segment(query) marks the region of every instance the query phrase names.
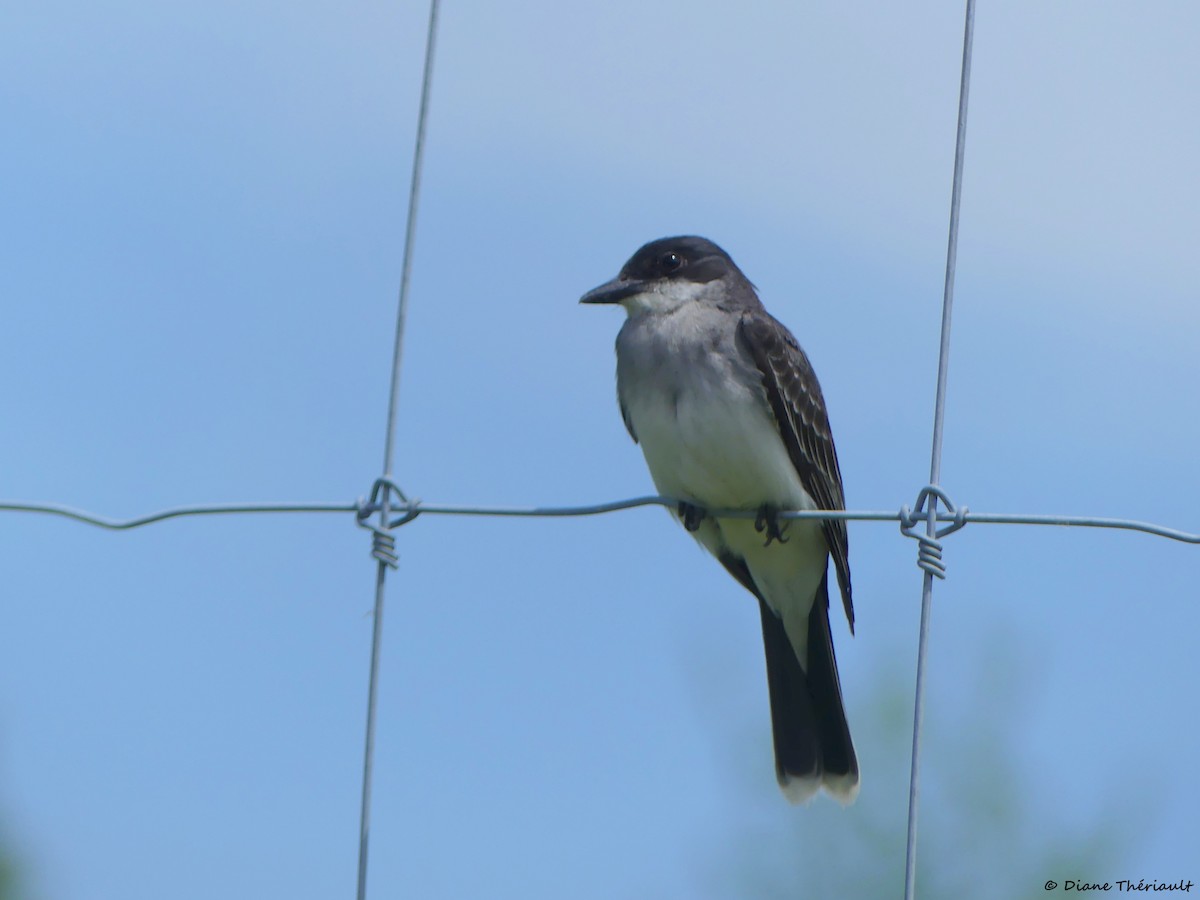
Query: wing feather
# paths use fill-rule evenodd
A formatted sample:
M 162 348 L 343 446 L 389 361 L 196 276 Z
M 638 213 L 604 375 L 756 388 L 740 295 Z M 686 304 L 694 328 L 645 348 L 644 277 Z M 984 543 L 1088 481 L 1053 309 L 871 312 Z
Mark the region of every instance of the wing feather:
M 844 510 L 845 502 L 841 476 L 825 404 L 817 378 L 807 357 L 791 333 L 779 322 L 762 310 L 750 310 L 743 313 L 738 325 L 738 336 L 759 371 L 767 399 L 792 462 L 805 489 L 821 509 Z M 834 563 L 846 615 L 853 634 L 854 622 L 846 524 L 844 520 L 824 520 L 821 526 Z

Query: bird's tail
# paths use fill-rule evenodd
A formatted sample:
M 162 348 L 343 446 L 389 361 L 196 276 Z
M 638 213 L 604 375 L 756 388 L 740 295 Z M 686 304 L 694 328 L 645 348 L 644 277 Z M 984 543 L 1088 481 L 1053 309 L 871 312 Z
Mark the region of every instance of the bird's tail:
M 807 634 L 807 667 L 802 666 L 785 630 L 784 623 L 760 597 L 760 604 L 770 697 L 777 778 L 786 797 L 793 803 L 805 802 L 822 786 L 842 804 L 852 803 L 859 791 L 859 768 L 843 705 L 828 617 L 829 598 L 826 574 L 822 579 L 809 614 Z

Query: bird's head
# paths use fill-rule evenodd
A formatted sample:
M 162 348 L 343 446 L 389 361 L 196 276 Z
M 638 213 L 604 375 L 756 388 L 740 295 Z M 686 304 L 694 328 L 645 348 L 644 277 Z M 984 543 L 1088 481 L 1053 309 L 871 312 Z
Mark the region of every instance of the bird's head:
M 696 236 L 680 236 L 656 240 L 642 246 L 626 263 L 616 278 L 586 293 L 579 302 L 589 304 L 621 304 L 630 316 L 642 313 L 669 313 L 689 303 L 719 303 L 733 301 L 747 293 L 753 298 L 754 289 L 726 252 L 710 240 Z

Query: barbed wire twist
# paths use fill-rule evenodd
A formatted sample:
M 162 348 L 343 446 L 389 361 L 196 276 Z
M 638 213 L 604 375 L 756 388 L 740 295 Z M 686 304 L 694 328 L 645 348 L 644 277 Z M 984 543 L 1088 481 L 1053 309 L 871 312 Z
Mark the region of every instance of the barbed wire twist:
M 373 538 L 371 555 L 377 560 L 392 569 L 398 568 L 398 557 L 395 551 L 395 538 L 391 531 L 410 522 L 420 514 L 419 501 L 410 500 L 394 480 L 385 476 L 375 480 L 367 501 L 360 500 L 355 507 L 357 525 L 372 532 Z M 390 511 L 396 508 L 396 504 L 391 502 L 390 494 L 395 495 L 406 512 L 393 522 L 386 518 Z M 378 513 L 381 518 L 379 525 L 372 524 L 368 519 Z
M 931 484 L 920 490 L 913 512 L 907 505 L 901 507 L 899 514 L 900 529 L 903 534 L 918 541 L 920 546 L 918 553 L 918 566 L 928 573 L 940 579 L 945 580 L 946 568 L 942 560 L 942 544 L 940 539 L 964 527 L 967 521 L 967 507 L 957 507 L 941 487 Z M 923 534 L 916 531 L 917 523 L 923 519 L 928 521 L 929 515 L 925 503 L 935 504 L 939 499 L 946 507 L 945 516 L 950 516 L 951 524 Z M 944 520 L 942 513 L 934 510 L 935 522 Z

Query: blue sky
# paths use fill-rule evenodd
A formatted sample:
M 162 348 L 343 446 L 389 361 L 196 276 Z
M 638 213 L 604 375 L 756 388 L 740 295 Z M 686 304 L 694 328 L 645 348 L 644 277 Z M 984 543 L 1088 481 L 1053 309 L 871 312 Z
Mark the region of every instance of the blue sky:
M 489 4 L 448 2 L 443 10 L 403 374 L 397 479 L 430 502 L 527 505 L 582 503 L 649 493 L 651 483 L 615 409 L 612 348 L 620 313 L 575 305 L 648 238 L 703 233 L 728 249 L 809 352 L 826 391 L 851 507 L 893 509 L 912 501 L 927 472 L 962 22 L 957 4 Z M 0 495 L 129 516 L 173 505 L 248 500 L 354 500 L 378 474 L 426 6 L 248 3 L 84 4 L 67 0 L 8 9 L 0 36 L 2 329 Z M 754 603 L 659 510 L 564 522 L 423 518 L 401 530 L 385 625 L 372 853 L 372 897 L 712 897 L 746 834 L 854 834 L 856 817 L 877 809 L 902 831 L 906 738 L 865 747 L 861 804 L 788 808 L 773 785 L 765 683 Z M 2 514 L 5 595 L 0 632 L 0 830 L 36 898 L 327 896 L 353 889 L 373 566 L 367 537 L 347 516 L 180 520 L 121 535 L 31 515 Z M 1129 516 L 1197 531 L 1200 125 L 1194 111 L 1200 10 L 1192 3 L 982 2 L 978 16 L 942 483 L 974 510 Z M 949 540 L 933 616 L 926 779 L 954 768 L 956 749 L 1005 715 L 1004 754 L 1019 775 L 1016 790 L 1047 841 L 1103 821 L 1131 832 L 1108 871 L 1042 873 L 1043 879 L 1195 878 L 1200 737 L 1194 714 L 1197 548 L 1132 534 L 973 525 Z M 876 694 L 912 677 L 920 590 L 914 545 L 888 524 L 850 526 L 859 634 L 833 625 L 852 728 L 865 734 Z M 921 816 L 931 834 L 955 817 L 957 794 L 932 789 Z M 1000 883 L 1001 897 L 1041 888 Z

